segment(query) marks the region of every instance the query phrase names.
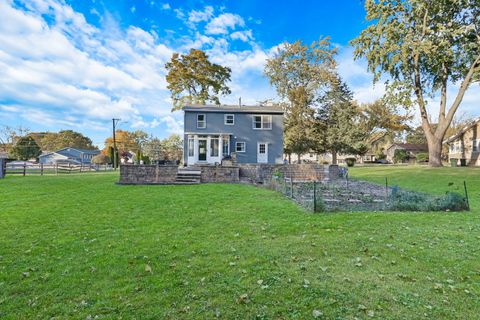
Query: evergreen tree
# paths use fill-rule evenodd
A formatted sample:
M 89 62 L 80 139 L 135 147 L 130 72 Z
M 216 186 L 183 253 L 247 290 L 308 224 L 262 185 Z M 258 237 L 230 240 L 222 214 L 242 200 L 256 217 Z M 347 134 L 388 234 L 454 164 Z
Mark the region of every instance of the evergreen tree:
M 345 83 L 339 78 L 337 82 L 320 97 L 316 113 L 315 132 L 316 142 L 313 150 L 320 152 L 330 152 L 332 155 L 332 163 L 336 165 L 338 153 L 348 153 L 357 154 L 365 151 L 365 147 L 362 143 L 364 139 L 364 133 L 359 125 L 359 111 L 353 100 L 353 94 Z
M 41 154 L 41 149 L 33 138 L 29 136 L 26 136 L 19 139 L 11 150 L 10 157 L 20 160 L 28 160 L 36 158 Z

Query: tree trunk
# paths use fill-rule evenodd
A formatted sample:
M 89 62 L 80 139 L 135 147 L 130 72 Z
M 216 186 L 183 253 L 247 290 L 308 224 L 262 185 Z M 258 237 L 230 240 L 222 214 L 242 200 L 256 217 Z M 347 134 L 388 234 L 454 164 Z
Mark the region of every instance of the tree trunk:
M 288 156 L 288 163 L 291 164 L 291 153 L 289 153 Z
M 435 136 L 433 135 L 429 137 L 427 135 L 427 139 L 429 154 L 429 165 L 432 167 L 439 167 L 443 166 L 441 157 L 442 151 L 442 139 L 439 139 Z
M 298 153 L 297 156 L 298 164 L 302 163 L 301 162 L 301 154 Z
M 337 153 L 336 151 L 332 151 L 332 164 L 335 165 L 337 164 Z

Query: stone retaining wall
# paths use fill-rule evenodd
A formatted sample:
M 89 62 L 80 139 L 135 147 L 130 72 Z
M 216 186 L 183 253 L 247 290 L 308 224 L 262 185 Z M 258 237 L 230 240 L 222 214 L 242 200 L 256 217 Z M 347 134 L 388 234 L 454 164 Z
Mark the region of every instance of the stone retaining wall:
M 238 164 L 240 171 L 240 178 L 248 180 L 254 183 L 267 183 L 275 172 L 282 174 L 284 178 L 292 179 L 295 181 L 322 181 L 326 179 L 336 179 L 338 176 L 338 166 L 326 166 L 318 164 Z
M 239 167 L 235 166 L 200 166 L 201 172 L 201 182 L 204 183 L 215 182 L 232 183 L 239 182 Z
M 178 166 L 174 165 L 120 165 L 120 177 L 119 184 L 170 184 L 175 182 L 178 170 Z

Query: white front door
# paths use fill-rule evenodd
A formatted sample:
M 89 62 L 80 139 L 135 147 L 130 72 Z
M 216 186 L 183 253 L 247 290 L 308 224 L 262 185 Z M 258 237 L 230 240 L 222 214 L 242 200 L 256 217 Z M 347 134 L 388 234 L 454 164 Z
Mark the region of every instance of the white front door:
M 258 143 L 257 148 L 257 163 L 268 163 L 268 144 L 266 143 Z

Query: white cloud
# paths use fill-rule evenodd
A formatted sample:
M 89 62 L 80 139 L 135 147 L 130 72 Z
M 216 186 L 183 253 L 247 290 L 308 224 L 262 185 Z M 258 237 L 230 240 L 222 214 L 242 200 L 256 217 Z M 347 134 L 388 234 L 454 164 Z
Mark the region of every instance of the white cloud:
M 165 3 L 161 4 L 161 9 L 164 10 L 170 10 L 171 8 L 170 4 L 168 3 Z
M 204 6 L 206 7 L 202 10 L 194 10 L 190 11 L 188 17 L 188 21 L 193 24 L 204 21 L 209 21 L 212 17 L 214 12 L 214 8 L 211 6 Z
M 53 0 L 32 0 L 21 2 L 22 7 L 0 0 L 0 80 L 0 117 L 11 122 L 12 115 L 29 123 L 37 123 L 41 130 L 52 128 L 76 128 L 95 131 L 91 133 L 96 142 L 104 139 L 94 135 L 97 130 L 104 136 L 104 127 L 112 117 L 122 118 L 126 126 L 150 130 L 157 129 L 159 135 L 183 131 L 182 114 L 178 112 L 171 113 L 171 102 L 166 85 L 164 66 L 174 52 L 187 52 L 191 47 L 204 49 L 213 62 L 228 66 L 232 69 L 231 96 L 220 98 L 223 103 L 235 103 L 240 95 L 244 103 L 254 103 L 274 96 L 273 90 L 262 75 L 264 64 L 273 49 L 263 49 L 255 43 L 251 30 L 233 30 L 245 24 L 239 15 L 223 13 L 213 18 L 214 9 L 207 7 L 199 13 L 190 12 L 188 16 L 180 9 L 176 9 L 176 14 L 191 18 L 192 22 L 206 22 L 211 34 L 206 34 L 196 31 L 187 36 L 176 38 L 175 47 L 162 41 L 155 32 L 132 26 L 123 29 L 112 15 L 107 12 L 101 15 L 101 27 L 96 27 L 88 23 L 83 16 L 64 3 Z M 250 48 L 239 51 L 230 50 L 230 40 L 248 41 Z M 224 32 L 233 34 L 223 37 Z
M 244 42 L 246 42 L 250 40 L 253 40 L 252 30 L 245 30 L 243 31 L 238 31 L 234 32 L 229 36 L 234 40 L 240 40 Z
M 205 34 L 227 34 L 229 29 L 234 30 L 238 26 L 243 27 L 245 24 L 244 19 L 240 16 L 236 14 L 228 13 L 224 13 L 212 19 L 207 25 L 205 29 Z

